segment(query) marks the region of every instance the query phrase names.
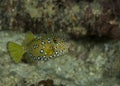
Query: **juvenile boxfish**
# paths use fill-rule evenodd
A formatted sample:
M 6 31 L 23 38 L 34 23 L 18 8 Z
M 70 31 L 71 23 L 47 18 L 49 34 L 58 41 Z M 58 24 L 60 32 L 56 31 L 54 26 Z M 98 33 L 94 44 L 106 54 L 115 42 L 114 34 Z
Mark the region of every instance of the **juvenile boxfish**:
M 33 35 L 33 33 L 31 32 L 27 32 L 25 36 L 25 38 L 22 44 L 20 45 L 16 43 L 9 41 L 7 45 L 8 53 L 9 51 L 10 56 L 15 63 L 17 63 L 22 62 L 20 61 L 24 58 L 27 58 L 27 60 L 34 61 L 46 60 L 54 58 L 62 55 L 67 52 L 68 52 L 68 43 L 64 40 L 62 40 L 64 39 L 58 36 L 60 35 L 54 34 L 44 34 L 37 36 Z

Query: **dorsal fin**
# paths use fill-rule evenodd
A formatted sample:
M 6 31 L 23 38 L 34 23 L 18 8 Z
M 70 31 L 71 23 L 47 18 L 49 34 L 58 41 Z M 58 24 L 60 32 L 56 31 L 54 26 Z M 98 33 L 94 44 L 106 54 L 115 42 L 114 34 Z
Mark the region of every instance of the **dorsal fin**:
M 29 43 L 35 38 L 34 34 L 30 31 L 25 34 L 25 38 L 23 42 L 23 45 L 27 45 Z

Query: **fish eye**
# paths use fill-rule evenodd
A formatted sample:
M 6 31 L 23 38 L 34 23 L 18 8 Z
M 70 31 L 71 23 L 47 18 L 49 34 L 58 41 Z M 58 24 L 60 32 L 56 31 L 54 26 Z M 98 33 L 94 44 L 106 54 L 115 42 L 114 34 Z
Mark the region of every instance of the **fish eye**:
M 53 39 L 53 42 L 56 43 L 57 43 L 57 39 Z

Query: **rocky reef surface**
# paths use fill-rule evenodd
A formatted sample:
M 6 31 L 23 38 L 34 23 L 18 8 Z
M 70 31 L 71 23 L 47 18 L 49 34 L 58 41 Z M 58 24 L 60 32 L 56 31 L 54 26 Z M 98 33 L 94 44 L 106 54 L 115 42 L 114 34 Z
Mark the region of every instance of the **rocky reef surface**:
M 120 86 L 120 40 L 119 42 L 120 36 L 120 14 L 119 16 L 120 11 L 119 0 L 111 1 L 113 0 L 0 0 L 0 58 L 0 86 Z M 16 64 L 12 61 L 7 51 L 7 42 L 12 41 L 21 44 L 27 31 L 32 31 L 34 34 L 46 32 L 62 32 L 70 38 L 69 40 L 70 46 L 69 51 L 66 55 L 59 57 L 55 59 L 52 59 L 46 62 L 40 62 L 36 65 L 28 64 L 23 62 Z
M 115 40 L 103 42 L 102 43 L 91 41 L 86 40 L 86 41 L 81 39 L 81 40 L 76 42 L 72 41 L 68 41 L 72 43 L 71 44 L 70 48 L 69 53 L 63 56 L 53 59 L 50 60 L 44 63 L 39 63 L 36 65 L 32 65 L 24 63 L 20 63 L 16 64 L 12 61 L 7 51 L 7 42 L 9 41 L 13 41 L 19 43 L 21 43 L 24 38 L 24 33 L 9 31 L 0 31 L 0 39 L 1 37 L 0 44 L 0 86 L 41 86 L 39 81 L 45 80 L 49 80 L 47 79 L 53 80 L 54 84 L 42 85 L 45 86 L 93 86 L 119 86 L 120 84 L 120 42 Z

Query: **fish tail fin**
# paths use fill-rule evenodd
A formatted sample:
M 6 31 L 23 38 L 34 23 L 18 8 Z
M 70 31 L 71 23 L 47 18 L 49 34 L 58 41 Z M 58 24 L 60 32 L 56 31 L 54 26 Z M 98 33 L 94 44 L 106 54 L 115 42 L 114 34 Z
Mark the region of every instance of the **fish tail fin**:
M 12 59 L 15 63 L 19 63 L 20 62 L 22 58 L 24 53 L 24 49 L 23 46 L 20 45 L 16 43 L 12 42 L 8 42 L 7 47 L 9 53 Z

